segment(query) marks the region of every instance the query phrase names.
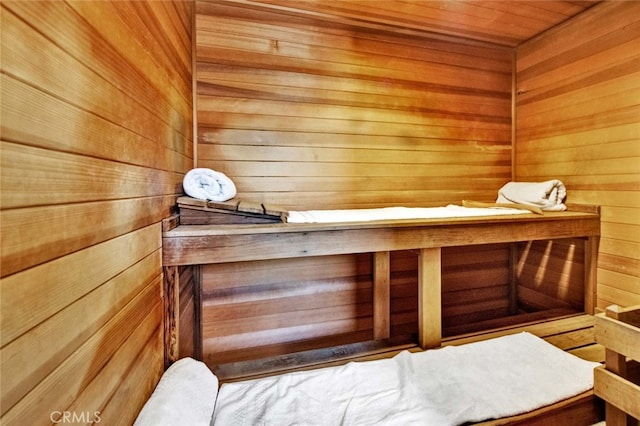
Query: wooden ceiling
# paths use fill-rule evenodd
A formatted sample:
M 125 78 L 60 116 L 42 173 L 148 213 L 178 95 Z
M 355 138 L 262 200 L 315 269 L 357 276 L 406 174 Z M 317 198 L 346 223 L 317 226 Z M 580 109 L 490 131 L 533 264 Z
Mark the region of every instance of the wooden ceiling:
M 477 0 L 240 0 L 239 3 L 255 6 L 268 6 L 289 13 L 300 13 L 312 16 L 319 20 L 355 23 L 362 26 L 387 26 L 406 31 L 415 31 L 462 37 L 473 40 L 513 47 L 578 14 L 600 2 L 599 0 L 575 1 L 529 0 L 499 0 L 495 1 Z

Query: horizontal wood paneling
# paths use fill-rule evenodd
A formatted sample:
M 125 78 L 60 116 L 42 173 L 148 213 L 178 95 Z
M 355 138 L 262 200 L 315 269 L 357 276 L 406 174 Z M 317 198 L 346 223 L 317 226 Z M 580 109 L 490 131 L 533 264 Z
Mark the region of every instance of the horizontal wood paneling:
M 597 204 L 602 206 L 602 235 L 599 247 L 597 306 L 602 309 L 611 304 L 630 306 L 640 302 L 640 221 L 640 120 L 640 2 L 604 2 L 564 25 L 554 28 L 540 37 L 523 44 L 517 50 L 517 134 L 515 172 L 517 179 L 534 181 L 559 178 L 567 185 L 569 202 Z
M 164 368 L 161 239 L 161 219 L 169 215 L 181 190 L 182 174 L 193 166 L 191 64 L 191 21 L 194 5 L 188 2 L 54 2 L 2 2 L 2 73 L 1 209 L 0 354 L 0 421 L 4 424 L 51 424 L 66 412 L 97 422 L 131 424 L 153 389 Z
M 234 180 L 242 199 L 280 204 L 291 209 L 404 205 L 440 205 L 468 198 L 493 198 L 496 190 L 511 177 L 511 52 L 504 49 L 416 36 L 408 36 L 338 24 L 323 25 L 314 19 L 218 2 L 197 2 L 197 82 L 198 165 L 222 171 Z
M 213 368 L 222 363 L 243 361 L 327 346 L 373 339 L 373 317 L 372 254 L 360 254 L 203 265 L 202 273 L 203 358 Z M 487 247 L 456 247 L 443 249 L 443 320 L 446 333 L 449 328 L 459 330 L 475 322 L 501 318 L 509 314 L 509 302 L 508 245 L 500 244 Z M 391 252 L 391 338 L 414 341 L 417 333 L 417 253 L 410 251 Z

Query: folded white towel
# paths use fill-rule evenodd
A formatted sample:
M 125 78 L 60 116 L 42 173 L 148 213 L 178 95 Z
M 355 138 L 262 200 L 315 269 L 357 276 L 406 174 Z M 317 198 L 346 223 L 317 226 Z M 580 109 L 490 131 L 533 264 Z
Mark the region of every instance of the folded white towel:
M 325 210 L 292 211 L 288 212 L 287 223 L 326 223 L 392 220 L 405 220 L 447 218 L 523 214 L 530 213 L 525 210 L 506 208 L 470 208 L 454 205 L 449 205 L 445 207 L 394 207 L 363 209 Z
M 189 171 L 185 176 L 183 180 L 183 188 L 186 194 L 194 198 L 221 202 L 231 200 L 236 194 L 236 187 L 232 180 L 224 174 L 207 168 L 196 168 Z
M 177 425 L 202 426 L 209 426 L 214 409 L 218 392 L 218 379 L 204 363 L 190 358 L 183 358 L 172 364 L 162 376 L 156 388 L 136 419 L 134 426 L 173 426 Z
M 565 211 L 566 207 L 563 202 L 567 194 L 564 184 L 560 180 L 554 179 L 542 182 L 510 182 L 506 184 L 500 189 L 498 194 L 497 203 L 515 203 L 536 206 L 546 211 Z

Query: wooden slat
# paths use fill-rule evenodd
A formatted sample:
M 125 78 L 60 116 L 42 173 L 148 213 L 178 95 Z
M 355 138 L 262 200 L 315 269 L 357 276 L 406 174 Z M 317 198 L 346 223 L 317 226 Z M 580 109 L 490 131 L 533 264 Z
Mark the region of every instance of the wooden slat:
M 0 290 L 2 294 L 0 311 L 2 328 L 1 339 L 2 347 L 80 298 L 92 292 L 127 269 L 135 266 L 135 263 L 156 252 L 147 262 L 156 268 L 160 261 L 159 251 L 160 243 L 157 226 L 150 226 L 137 231 L 42 265 L 4 278 L 0 282 Z M 77 273 L 77 265 L 94 264 L 90 277 Z M 129 256 L 125 258 L 110 255 L 128 250 Z M 142 269 L 137 272 L 143 275 L 149 272 Z
M 2 192 L 2 203 L 6 208 L 10 208 L 101 201 L 111 199 L 155 197 L 174 192 L 176 176 L 165 171 L 150 171 L 143 167 L 126 165 L 121 163 L 67 154 L 49 150 L 32 148 L 17 144 L 2 142 L 3 155 L 2 164 L 3 181 L 6 185 Z M 46 174 L 34 174 L 27 180 L 18 170 L 34 170 L 47 170 Z M 151 178 L 150 184 L 139 185 L 147 178 Z
M 101 422 L 112 424 L 124 421 L 134 422 L 142 408 L 149 398 L 145 395 L 151 395 L 155 388 L 164 370 L 159 367 L 162 363 L 163 353 L 161 343 L 161 332 L 147 340 L 142 350 L 135 356 L 136 362 L 127 369 L 122 369 L 111 376 L 119 378 L 117 391 L 113 393 L 107 403 L 99 410 Z M 73 405 L 71 409 L 76 408 L 81 411 L 81 405 Z
M 422 349 L 440 346 L 442 336 L 441 321 L 441 248 L 420 249 L 419 264 L 418 287 L 418 305 L 419 325 L 420 333 L 418 337 L 419 345 Z
M 488 426 L 507 425 L 514 425 L 543 426 L 551 424 L 555 424 L 559 425 L 573 423 L 590 425 L 594 424 L 598 424 L 602 417 L 599 402 L 595 397 L 592 390 L 580 394 L 547 406 L 545 406 L 527 413 L 505 418 L 478 423 L 478 425 Z
M 640 395 L 640 386 L 630 381 L 622 379 L 602 366 L 595 369 L 595 381 L 594 390 L 597 395 L 621 411 L 623 422 L 616 422 L 616 417 L 609 419 L 609 413 L 607 413 L 607 420 L 608 424 L 616 425 L 617 424 L 623 425 L 628 424 L 626 418 L 625 414 L 628 414 L 636 418 L 640 418 L 640 407 L 637 403 L 638 396 Z
M 379 224 L 376 229 L 367 224 L 317 225 L 304 225 L 297 227 L 293 224 L 261 226 L 253 225 L 250 230 L 230 225 L 223 230 L 202 226 L 198 228 L 183 226 L 164 234 L 163 245 L 163 256 L 165 265 L 182 264 L 202 264 L 214 262 L 226 262 L 337 254 L 371 252 L 371 241 L 377 241 L 376 247 L 383 251 L 496 243 L 538 239 L 560 238 L 583 234 L 599 234 L 598 216 L 575 213 L 562 213 L 553 221 L 550 214 L 545 215 L 545 222 L 529 216 L 524 221 L 522 217 L 514 218 L 513 222 L 505 218 L 492 222 L 480 219 L 449 219 L 447 224 L 432 222 L 419 224 L 409 221 L 401 227 L 396 224 Z M 240 252 L 228 249 L 239 245 L 247 249 Z M 573 217 L 571 221 L 564 220 Z
M 374 322 L 373 329 L 373 336 L 375 340 L 390 338 L 390 327 L 391 323 L 390 318 L 391 313 L 390 308 L 391 295 L 390 282 L 391 267 L 390 264 L 390 252 L 375 252 L 373 255 L 373 318 Z
M 130 130 L 117 125 L 102 117 L 95 115 L 76 106 L 65 102 L 48 93 L 40 91 L 22 81 L 3 75 L 2 79 L 3 87 L 3 139 L 14 141 L 28 141 L 34 146 L 89 155 L 104 159 L 118 160 L 122 152 L 126 152 L 129 164 L 143 165 L 148 164 L 157 169 L 168 163 L 169 170 L 178 171 L 192 166 L 192 160 L 188 157 L 190 150 L 182 151 L 179 146 L 169 148 L 178 151 L 168 159 L 163 159 L 156 155 L 158 147 L 157 139 L 136 134 L 131 134 Z M 23 116 L 25 105 L 38 120 Z M 176 140 L 183 140 L 186 145 L 188 138 L 175 134 Z M 83 121 L 83 126 L 73 125 L 78 120 Z
M 172 363 L 179 359 L 180 328 L 183 324 L 180 317 L 179 297 L 180 277 L 180 267 L 176 266 L 164 267 L 163 276 L 163 314 L 164 318 L 163 325 L 163 333 L 164 339 L 163 343 L 164 353 L 164 361 L 163 365 L 167 367 Z
M 33 381 L 33 376 L 24 377 L 20 387 L 3 388 L 3 423 L 14 424 L 26 421 L 33 424 L 49 420 L 49 415 L 60 408 L 69 406 L 85 389 L 87 380 L 96 376 L 104 366 L 108 364 L 113 355 L 125 342 L 133 331 L 147 315 L 157 297 L 160 279 L 151 283 L 133 299 L 127 308 L 121 310 L 74 352 L 65 361 L 50 359 L 50 374 Z M 150 330 L 158 330 L 159 316 L 155 316 Z M 24 397 L 18 401 L 14 399 L 20 392 Z M 85 371 L 84 375 L 78 375 L 77 371 Z M 111 345 L 106 346 L 104 341 L 111 341 Z M 136 341 L 138 345 L 148 340 Z M 160 314 L 160 304 L 156 312 Z M 3 352 L 3 362 L 7 358 Z M 131 417 L 132 413 L 128 411 L 128 416 Z M 7 379 L 3 376 L 3 382 Z
M 12 374 L 3 375 L 2 404 L 3 413 L 24 396 L 68 357 L 92 335 L 96 333 L 109 319 L 118 314 L 137 293 L 150 287 L 148 279 L 155 283 L 155 297 L 159 292 L 159 277 L 154 277 L 159 260 L 157 256 L 128 269 L 86 297 L 77 301 L 42 323 L 22 335 L 1 349 L 3 370 Z M 28 358 L 20 356 L 33 347 L 38 347 L 39 351 L 32 351 L 32 355 Z M 134 285 L 126 286 L 135 275 L 144 281 L 139 281 Z M 79 324 L 77 318 L 86 318 Z M 20 372 L 19 376 L 14 372 Z
M 57 46 L 8 12 L 3 18 L 3 33 L 7 36 L 6 40 L 21 38 L 24 43 L 2 44 L 9 61 L 3 61 L 3 68 L 10 76 L 18 76 L 59 95 L 66 102 L 82 106 L 88 110 L 92 110 L 114 122 L 128 123 L 130 130 L 155 140 L 162 139 L 162 131 L 173 131 L 168 124 L 161 121 L 138 102 L 134 97 L 126 96 L 90 68 L 82 66 L 81 60 L 65 53 Z M 32 51 L 45 51 L 57 65 L 54 69 L 42 68 L 47 62 L 38 62 L 37 55 L 31 55 Z M 114 97 L 119 99 L 119 107 L 112 107 L 109 103 L 95 102 L 97 98 L 109 99 Z M 187 122 L 183 120 L 184 132 L 187 136 L 190 129 Z M 85 87 L 87 90 L 74 90 L 73 87 Z M 133 116 L 137 117 L 136 121 L 129 119 Z M 50 78 L 53 71 L 55 78 Z M 21 128 L 23 123 L 17 123 Z
M 611 350 L 637 360 L 640 359 L 640 333 L 638 333 L 638 327 L 624 322 L 608 318 L 604 318 L 604 314 L 596 314 L 596 341 Z
M 119 236 L 154 223 L 159 223 L 163 216 L 168 216 L 175 198 L 170 195 L 166 196 L 68 205 L 55 205 L 0 211 L 0 225 L 4 239 L 16 242 L 3 251 L 1 274 L 5 276 L 29 268 Z M 103 223 L 104 230 L 96 233 L 95 222 Z M 52 229 L 65 229 L 64 233 L 48 232 Z M 93 218 L 91 222 L 87 221 L 88 217 Z
M 110 407 L 118 407 L 118 419 L 125 417 L 132 419 L 136 417 L 140 409 L 146 400 L 144 396 L 153 391 L 164 369 L 158 359 L 163 356 L 162 339 L 162 333 L 158 328 L 152 329 L 162 315 L 160 306 L 156 305 L 124 344 L 118 349 L 113 359 L 87 386 L 86 390 L 65 410 L 78 413 L 88 412 L 107 422 L 113 416 Z M 128 398 L 126 405 L 128 409 L 124 412 L 115 402 L 124 398 Z M 120 392 L 123 387 L 132 391 L 126 392 Z M 132 365 L 131 360 L 136 360 Z
M 637 349 L 640 335 L 640 306 L 625 308 L 616 305 L 608 306 L 605 312 L 596 316 L 596 341 L 604 346 L 606 359 L 605 365 L 596 369 L 594 377 L 594 392 L 606 401 L 606 423 L 615 426 L 624 426 L 637 422 L 632 416 L 639 417 L 640 410 L 635 402 L 628 402 L 637 400 L 640 395 L 640 388 L 637 381 L 637 364 L 632 358 L 638 359 L 640 353 Z

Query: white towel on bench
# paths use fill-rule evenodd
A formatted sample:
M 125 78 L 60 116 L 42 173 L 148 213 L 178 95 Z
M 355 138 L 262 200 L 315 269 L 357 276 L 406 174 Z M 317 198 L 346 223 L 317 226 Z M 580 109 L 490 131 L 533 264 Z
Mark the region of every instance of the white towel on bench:
M 451 218 L 525 214 L 530 212 L 512 208 L 471 208 L 455 205 L 449 205 L 445 207 L 394 207 L 363 209 L 323 210 L 293 211 L 288 212 L 287 223 L 333 223 L 393 220 L 410 220 Z
M 392 359 L 350 363 L 343 366 L 296 372 L 267 378 L 242 382 L 223 384 L 218 397 L 213 425 L 292 425 L 297 424 L 326 426 L 339 425 L 369 425 L 376 424 L 397 425 L 414 424 L 437 426 L 455 425 L 517 415 L 588 391 L 593 385 L 593 368 L 600 364 L 583 360 L 560 349 L 529 333 L 521 333 L 479 342 L 414 353 L 404 351 Z
M 563 211 L 567 209 L 563 202 L 567 194 L 565 186 L 560 180 L 554 179 L 542 182 L 510 182 L 504 185 L 499 191 L 496 203 L 515 203 L 534 206 L 538 207 L 546 211 Z
M 527 332 L 523 332 L 488 340 L 410 354 L 411 373 L 424 395 L 428 395 L 449 420 L 450 424 L 460 424 L 518 415 L 571 397 L 587 391 L 593 387 L 593 369 L 601 364 L 584 360 L 566 352 Z
M 221 202 L 231 200 L 236 194 L 236 187 L 232 180 L 223 173 L 206 168 L 196 168 L 189 171 L 185 176 L 183 180 L 183 188 L 186 194 L 194 198 Z
M 181 425 L 198 426 L 209 426 L 214 408 L 218 391 L 218 379 L 204 363 L 190 358 L 183 358 L 172 364 L 164 373 L 151 396 L 137 417 L 134 426 L 177 426 Z
M 447 426 L 447 420 L 430 400 L 419 392 L 414 380 L 406 374 L 407 370 L 402 366 L 403 360 L 395 358 L 363 362 L 352 362 L 339 366 L 290 373 L 272 377 L 235 383 L 226 383 L 221 388 L 213 419 L 212 426 L 252 426 L 256 425 L 275 426 L 337 426 L 341 425 L 358 426 L 383 425 L 388 426 L 428 426 Z

